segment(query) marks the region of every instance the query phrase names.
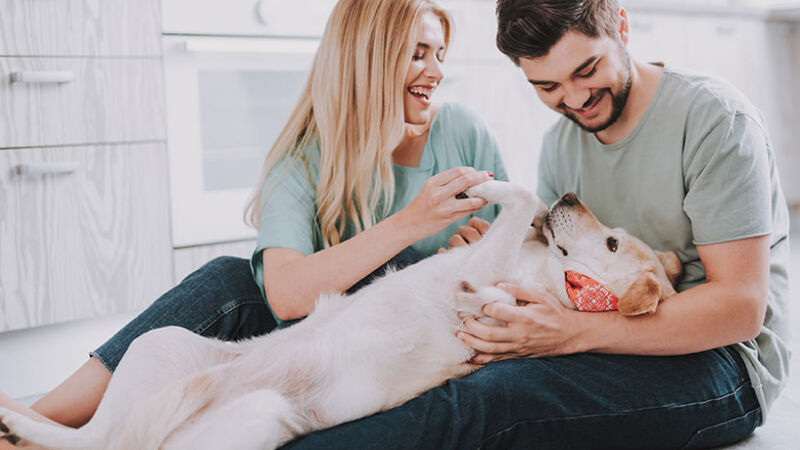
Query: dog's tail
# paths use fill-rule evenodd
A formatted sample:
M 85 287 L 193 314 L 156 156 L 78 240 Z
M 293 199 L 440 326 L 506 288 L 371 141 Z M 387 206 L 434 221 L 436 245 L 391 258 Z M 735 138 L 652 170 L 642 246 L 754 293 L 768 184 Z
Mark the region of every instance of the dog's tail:
M 212 400 L 219 385 L 215 380 L 214 373 L 204 372 L 183 379 L 169 386 L 151 402 L 134 412 L 129 420 L 109 448 L 121 449 L 152 449 L 161 448 L 165 440 L 182 424 L 206 406 Z

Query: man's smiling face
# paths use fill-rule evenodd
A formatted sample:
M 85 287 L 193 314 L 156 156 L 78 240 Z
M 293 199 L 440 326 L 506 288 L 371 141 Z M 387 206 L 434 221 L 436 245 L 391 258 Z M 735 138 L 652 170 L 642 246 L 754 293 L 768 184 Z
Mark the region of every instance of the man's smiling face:
M 567 32 L 550 50 L 546 55 L 536 58 L 520 58 L 520 66 L 539 97 L 546 105 L 567 117 L 589 132 L 601 132 L 617 121 L 624 109 L 630 92 L 632 76 L 631 60 L 623 43 L 608 36 L 594 38 L 575 32 Z

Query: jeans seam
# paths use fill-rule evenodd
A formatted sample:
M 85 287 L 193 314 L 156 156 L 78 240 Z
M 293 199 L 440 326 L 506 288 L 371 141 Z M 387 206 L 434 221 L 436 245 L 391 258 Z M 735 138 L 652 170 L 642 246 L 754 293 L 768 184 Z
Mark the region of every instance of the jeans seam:
M 695 431 L 695 432 L 689 439 L 681 448 L 684 449 L 688 447 L 700 434 L 710 429 L 728 424 L 732 422 L 740 420 L 754 414 L 760 415 L 761 411 L 761 407 L 758 407 L 753 410 L 744 413 L 743 415 L 732 418 L 722 422 L 707 426 Z M 750 434 L 757 426 L 757 425 L 750 430 Z
M 223 306 L 222 310 L 218 315 L 210 317 L 210 318 L 196 328 L 193 332 L 197 334 L 201 335 L 218 321 L 230 313 L 241 307 L 246 305 L 259 304 L 265 302 L 261 299 L 240 301 L 243 299 L 249 299 L 252 297 L 239 297 L 239 298 L 232 300 Z
M 651 407 L 630 410 L 623 412 L 610 413 L 590 414 L 573 416 L 551 417 L 518 421 L 492 434 L 481 443 L 478 449 L 485 448 L 486 444 L 496 437 L 508 432 L 519 425 L 530 423 L 542 423 L 556 421 L 560 420 L 567 421 L 590 418 L 622 416 L 636 414 L 665 409 L 683 408 L 697 406 L 726 399 L 731 396 L 735 395 L 744 388 L 751 388 L 750 383 L 747 382 L 740 385 L 734 390 L 721 396 L 701 401 L 685 403 L 676 403 Z M 746 412 L 748 415 L 751 411 Z

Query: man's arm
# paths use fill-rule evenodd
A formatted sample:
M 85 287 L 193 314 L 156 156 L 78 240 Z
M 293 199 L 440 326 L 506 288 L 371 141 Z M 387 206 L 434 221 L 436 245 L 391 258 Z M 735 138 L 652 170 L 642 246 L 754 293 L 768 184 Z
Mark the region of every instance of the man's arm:
M 473 320 L 466 321 L 466 333 L 458 334 L 462 340 L 480 352 L 473 361 L 482 364 L 492 360 L 523 356 L 537 357 L 582 352 L 592 352 L 649 355 L 672 355 L 693 353 L 752 339 L 759 334 L 765 315 L 768 293 L 769 259 L 769 236 L 759 237 L 696 247 L 707 272 L 707 282 L 674 296 L 660 304 L 655 314 L 639 317 L 626 317 L 616 312 L 600 313 L 581 312 L 565 308 L 555 298 L 540 290 L 509 286 L 508 290 L 527 305 L 515 306 L 494 303 L 484 306 L 484 315 L 509 322 L 506 327 L 490 327 Z

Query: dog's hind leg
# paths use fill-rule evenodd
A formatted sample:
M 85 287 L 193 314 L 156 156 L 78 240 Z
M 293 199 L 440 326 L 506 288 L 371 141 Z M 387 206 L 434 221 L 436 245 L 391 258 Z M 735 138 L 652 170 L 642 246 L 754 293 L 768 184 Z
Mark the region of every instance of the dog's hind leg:
M 273 449 L 292 439 L 305 431 L 300 419 L 295 413 L 292 405 L 283 395 L 273 390 L 263 389 L 248 393 L 232 401 L 217 407 L 212 407 L 174 432 L 163 445 L 165 450 L 175 450 L 195 448 L 202 448 L 248 450 Z
M 30 418 L 4 408 L 0 408 L 0 439 L 6 440 L 16 446 L 22 448 L 28 448 L 62 450 L 98 450 L 103 448 L 102 439 L 93 439 L 91 435 L 80 429 L 75 429 L 39 422 Z

